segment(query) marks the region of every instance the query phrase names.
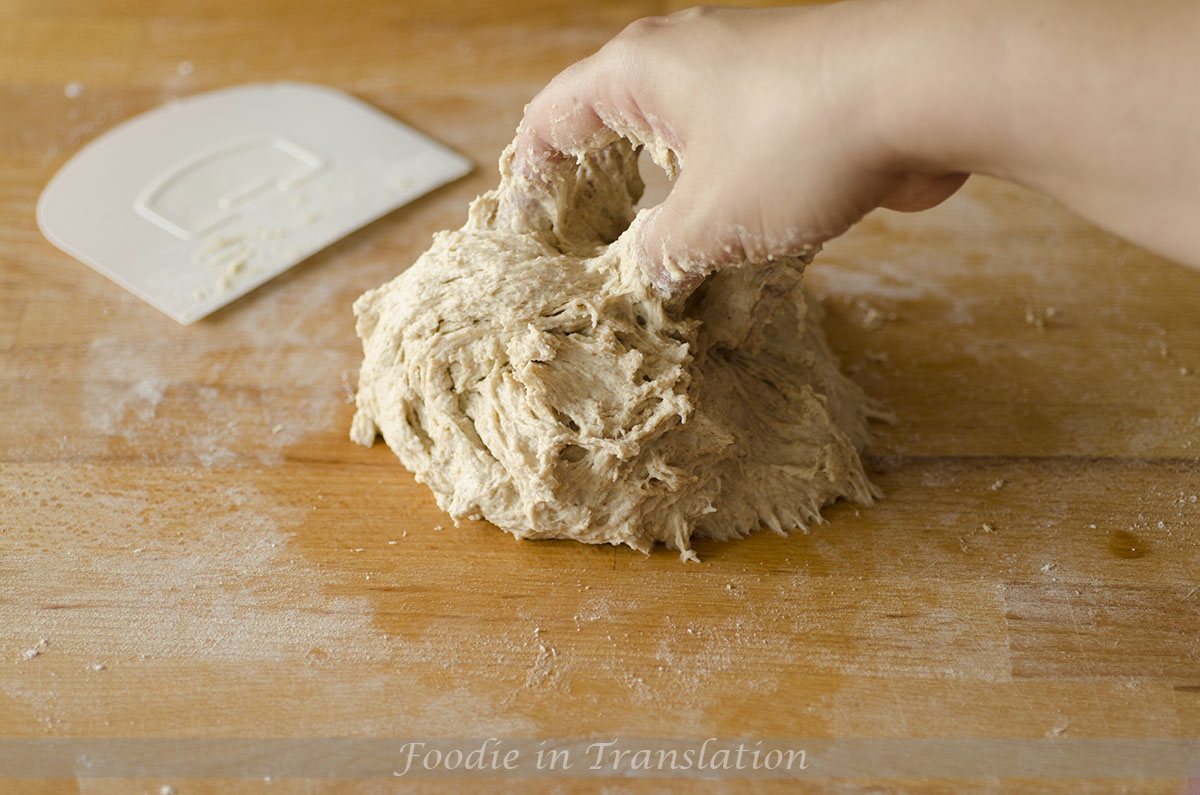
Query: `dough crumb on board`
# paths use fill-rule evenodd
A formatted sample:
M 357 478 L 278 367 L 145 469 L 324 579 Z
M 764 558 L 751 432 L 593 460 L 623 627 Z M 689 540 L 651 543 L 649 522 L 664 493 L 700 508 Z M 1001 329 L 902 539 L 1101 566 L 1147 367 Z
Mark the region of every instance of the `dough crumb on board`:
M 29 661 L 38 657 L 45 652 L 49 644 L 47 638 L 40 638 L 35 646 L 25 650 L 21 656 L 21 661 Z
M 667 300 L 647 282 L 633 255 L 641 183 L 632 146 L 622 139 L 578 162 L 556 164 L 544 183 L 512 172 L 513 146 L 501 157 L 501 185 L 475 200 L 463 229 L 436 234 L 432 247 L 398 278 L 360 297 L 354 307 L 364 353 L 350 438 L 368 446 L 380 435 L 452 517 L 485 518 L 518 538 L 561 538 L 626 545 L 647 553 L 658 542 L 693 560 L 692 538 L 735 539 L 765 527 L 782 534 L 821 521 L 820 508 L 843 496 L 868 505 L 876 496 L 857 453 L 868 441 L 867 419 L 886 416 L 839 370 L 821 329 L 821 309 L 800 284 L 809 256 L 733 266 L 707 277 L 689 296 Z

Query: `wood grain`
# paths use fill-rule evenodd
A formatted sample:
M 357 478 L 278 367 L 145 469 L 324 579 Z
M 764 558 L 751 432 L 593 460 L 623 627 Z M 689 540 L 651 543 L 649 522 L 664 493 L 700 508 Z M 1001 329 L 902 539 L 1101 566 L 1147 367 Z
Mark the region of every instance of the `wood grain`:
M 808 280 L 826 300 L 828 336 L 850 373 L 899 417 L 879 427 L 866 459 L 887 497 L 876 506 L 834 505 L 811 534 L 699 545 L 702 565 L 682 565 L 675 556 L 553 542 L 517 543 L 481 522 L 455 527 L 383 445 L 364 450 L 346 440 L 359 353 L 349 303 L 411 262 L 436 230 L 461 225 L 468 200 L 495 182 L 494 164 L 530 96 L 559 69 L 594 50 L 634 17 L 676 9 L 676 3 L 291 2 L 10 0 L 0 6 L 0 511 L 0 737 L 709 737 L 1197 737 L 1200 719 L 1200 275 L 1112 238 L 1040 196 L 981 178 L 941 208 L 915 217 L 877 212 L 818 257 Z M 36 195 L 58 166 L 104 128 L 174 97 L 228 84 L 285 78 L 321 82 L 348 90 L 466 154 L 479 166 L 472 175 L 378 221 L 201 323 L 184 329 L 44 242 L 33 223 Z M 811 791 L 1112 792 L 1116 782 L 814 782 Z M 392 792 L 393 782 L 279 781 L 172 781 L 178 792 Z M 83 779 L 0 784 L 4 792 L 154 792 L 160 782 Z M 1121 782 L 1127 792 L 1178 792 L 1180 781 Z M 693 791 L 696 785 L 626 782 L 621 788 Z M 559 791 L 591 791 L 595 783 L 558 781 Z M 78 99 L 63 95 L 68 81 L 83 83 Z

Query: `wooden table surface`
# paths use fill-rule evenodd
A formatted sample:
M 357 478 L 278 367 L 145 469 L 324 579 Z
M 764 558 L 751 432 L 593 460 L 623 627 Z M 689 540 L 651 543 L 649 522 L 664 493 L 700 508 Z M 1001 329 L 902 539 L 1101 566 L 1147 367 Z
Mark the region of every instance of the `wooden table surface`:
M 671 10 L 669 3 L 154 0 L 2 0 L 0 17 L 0 737 L 319 737 L 1180 738 L 1200 735 L 1200 274 L 1114 239 L 1037 194 L 979 178 L 940 209 L 910 217 L 880 211 L 825 250 L 809 277 L 827 301 L 827 334 L 849 373 L 896 412 L 898 423 L 878 426 L 866 460 L 887 498 L 871 508 L 837 503 L 812 533 L 697 546 L 703 562 L 562 542 L 516 542 L 482 522 L 456 528 L 382 444 L 365 449 L 347 441 L 360 350 L 349 304 L 408 265 L 439 229 L 461 225 L 469 199 L 496 183 L 494 163 L 531 95 L 551 76 L 639 16 Z M 229 84 L 280 79 L 320 82 L 349 91 L 472 158 L 473 174 L 372 224 L 204 321 L 183 328 L 45 242 L 33 222 L 38 191 L 75 150 L 109 126 L 170 99 Z M 394 791 L 395 782 L 80 779 L 0 784 L 4 792 L 189 792 Z M 922 791 L 1113 791 L 1114 782 L 921 782 L 902 787 Z M 1178 792 L 1181 781 L 1124 781 L 1130 792 Z M 857 791 L 870 783 L 822 781 L 812 791 Z M 556 788 L 589 790 L 596 782 L 556 781 Z

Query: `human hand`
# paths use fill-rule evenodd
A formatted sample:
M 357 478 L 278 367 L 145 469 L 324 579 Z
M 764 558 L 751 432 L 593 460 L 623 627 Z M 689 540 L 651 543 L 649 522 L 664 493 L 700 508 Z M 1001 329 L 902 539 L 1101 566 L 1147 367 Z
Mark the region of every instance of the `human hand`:
M 955 192 L 967 178 L 965 174 L 914 171 L 889 147 L 876 110 L 875 48 L 887 39 L 887 5 L 853 2 L 815 9 L 791 8 L 765 10 L 693 9 L 667 17 L 638 20 L 592 56 L 561 72 L 529 105 L 520 128 L 514 168 L 532 177 L 546 173 L 565 158 L 581 157 L 622 135 L 646 146 L 658 164 L 679 174 L 668 197 L 641 222 L 634 245 L 645 273 L 658 290 L 674 296 L 688 292 L 710 272 L 728 264 L 801 254 L 846 230 L 877 205 L 910 212 L 935 206 Z

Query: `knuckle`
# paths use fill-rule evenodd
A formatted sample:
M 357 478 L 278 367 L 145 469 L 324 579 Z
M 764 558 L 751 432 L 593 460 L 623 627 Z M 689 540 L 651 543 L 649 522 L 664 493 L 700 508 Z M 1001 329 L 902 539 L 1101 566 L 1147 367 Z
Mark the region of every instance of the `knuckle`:
M 618 36 L 618 38 L 638 38 L 647 37 L 662 30 L 668 23 L 668 18 L 657 16 L 647 16 L 635 20 L 627 25 Z
M 598 64 L 620 70 L 644 57 L 654 46 L 657 28 L 657 18 L 643 18 L 632 23 L 616 36 L 607 42 L 595 55 Z
M 694 21 L 700 19 L 711 17 L 718 12 L 718 8 L 711 6 L 695 6 L 671 14 L 669 18 L 673 20 L 682 21 Z

